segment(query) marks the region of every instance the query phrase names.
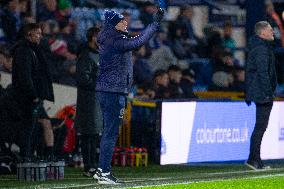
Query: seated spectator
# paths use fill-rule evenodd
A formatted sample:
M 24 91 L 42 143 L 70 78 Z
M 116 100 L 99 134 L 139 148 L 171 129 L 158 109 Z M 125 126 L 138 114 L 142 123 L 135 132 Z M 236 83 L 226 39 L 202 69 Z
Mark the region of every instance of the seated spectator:
M 62 56 L 68 60 L 70 60 L 71 61 L 76 59 L 77 58 L 76 53 L 75 53 L 77 49 L 72 49 L 71 45 L 69 45 L 75 42 L 73 41 L 77 41 L 71 36 L 71 28 L 68 22 L 67 21 L 63 21 L 59 23 L 59 32 L 55 34 L 50 38 L 48 42 L 50 46 L 51 51 L 56 54 Z M 71 52 L 70 50 L 71 49 L 75 52 Z
M 55 0 L 42 0 L 37 4 L 38 6 L 36 10 L 37 10 L 37 18 L 38 22 L 50 20 L 55 20 L 55 13 L 57 6 L 57 1 Z
M 169 78 L 168 73 L 164 70 L 157 70 L 154 75 L 153 84 L 153 89 L 155 93 L 154 99 L 161 99 L 170 98 L 171 92 L 170 94 L 169 85 Z
M 3 23 L 1 17 L 0 20 L 0 43 L 1 45 L 7 43 L 7 39 L 5 33 L 3 29 Z M 0 11 L 0 15 L 2 15 L 1 10 Z
M 58 39 L 50 39 L 48 43 L 49 43 L 51 51 L 56 54 L 62 56 L 67 60 L 70 60 L 71 61 L 76 59 L 77 57 L 76 55 L 71 53 L 68 49 L 67 44 L 64 40 Z
M 59 30 L 59 26 L 57 22 L 58 21 L 52 20 L 47 20 L 47 22 L 49 26 L 49 33 L 50 31 L 49 35 L 54 36 L 56 36 L 58 34 L 60 29 Z
M 62 57 L 64 57 L 64 59 L 55 59 L 58 61 L 55 66 L 50 68 L 53 68 L 60 73 L 56 74 L 59 77 L 57 78 L 59 83 L 69 85 L 75 86 L 76 84 L 75 78 L 76 62 L 76 55 L 73 54 L 68 51 L 66 43 L 64 41 L 57 39 L 53 39 L 49 40 L 51 52 Z
M 278 47 L 284 47 L 284 33 L 283 20 L 281 20 L 279 15 L 277 13 L 274 8 L 273 1 L 269 0 L 266 0 L 265 3 L 266 20 L 270 23 L 271 27 L 273 28 L 275 45 Z
M 145 46 L 143 46 L 137 50 L 135 50 L 133 54 L 134 54 L 133 58 L 134 58 L 133 74 L 134 84 L 140 87 L 148 86 L 151 82 L 153 77 L 153 74 L 150 68 L 146 58 L 146 50 Z
M 234 82 L 233 74 L 222 71 L 218 71 L 214 73 L 212 79 L 212 84 L 213 85 L 209 86 L 209 90 L 214 91 L 232 91 L 232 86 Z
M 180 82 L 180 87 L 183 92 L 183 98 L 190 99 L 194 98 L 194 99 L 198 98 L 193 92 L 193 86 L 195 83 L 195 72 L 191 69 L 187 69 L 182 72 L 182 78 Z
M 156 39 L 156 41 L 157 45 L 151 49 L 151 55 L 149 58 L 149 64 L 152 71 L 153 72 L 155 72 L 157 70 L 166 70 L 172 65 L 176 65 L 177 63 L 177 59 L 173 53 L 170 47 L 166 45 L 167 35 L 162 29 L 160 29 L 155 39 Z
M 177 19 L 176 22 L 182 29 L 182 35 L 183 39 L 187 41 L 192 47 L 196 45 L 197 45 L 197 39 L 198 39 L 194 31 L 194 29 L 191 21 L 194 15 L 193 7 L 188 5 L 184 5 L 186 6 L 182 6 L 180 10 L 180 14 Z
M 12 57 L 9 53 L 5 48 L 1 48 L 3 49 L 0 49 L 0 71 L 2 71 L 10 73 L 12 72 Z
M 23 20 L 23 18 L 29 15 L 30 16 L 32 15 L 28 13 L 28 9 L 30 4 L 29 5 L 30 1 L 31 0 L 18 0 L 18 10 L 20 14 L 21 19 Z M 23 25 L 25 24 L 24 22 Z
M 142 20 L 138 20 L 132 21 L 131 19 L 131 23 L 127 25 L 129 25 L 128 32 L 129 30 L 129 35 L 132 36 L 136 36 L 140 34 L 145 28 L 144 24 L 140 21 Z
M 65 41 L 58 39 L 56 39 L 52 38 L 48 40 L 49 46 L 50 44 L 50 49 L 53 54 L 59 56 L 53 56 L 53 58 L 51 58 L 55 61 L 50 63 L 54 65 L 52 66 L 51 67 L 54 71 L 53 76 L 55 73 L 56 78 L 56 82 L 58 81 L 59 83 L 69 85 L 75 86 L 76 85 L 75 76 L 76 64 L 76 60 L 77 56 L 76 55 L 69 52 Z
M 5 0 L 3 3 L 4 7 L 1 16 L 2 27 L 6 37 L 7 41 L 7 43 L 12 44 L 16 41 L 17 32 L 18 32 L 22 24 L 21 21 L 20 13 L 19 8 L 18 0 Z
M 225 50 L 227 50 L 233 53 L 236 48 L 236 42 L 232 37 L 232 32 L 233 30 L 232 23 L 228 21 L 224 23 L 223 32 L 223 48 L 224 46 Z
M 196 57 L 197 56 L 194 52 L 192 47 L 193 47 L 184 37 L 183 32 L 184 30 L 182 26 L 175 22 L 171 22 L 168 27 L 169 35 L 169 45 L 171 48 L 174 54 L 179 60 L 183 60 Z
M 234 60 L 233 55 L 230 51 L 225 51 L 220 48 L 220 51 L 214 50 L 215 52 L 214 59 L 213 57 L 214 62 L 213 66 L 214 72 L 213 70 L 212 82 L 210 86 L 209 85 L 209 90 L 225 91 L 229 91 L 233 90 L 234 76 L 233 77 L 234 65 Z
M 234 71 L 234 81 L 233 85 L 232 90 L 242 92 L 246 91 L 245 90 L 245 72 L 243 67 L 239 66 L 235 66 Z
M 68 22 L 66 21 L 60 21 L 59 26 L 60 30 L 58 34 L 51 37 L 48 41 L 51 51 L 52 52 L 57 55 L 64 57 L 64 58 L 65 59 L 60 62 L 62 64 L 57 67 L 60 69 L 59 83 L 69 85 L 75 86 L 76 85 L 75 76 L 76 68 L 76 64 L 77 54 L 76 56 L 77 47 L 79 46 L 75 39 L 71 34 L 71 28 Z
M 221 32 L 219 28 L 215 26 L 209 25 L 208 25 L 203 28 L 204 38 L 200 40 L 200 45 L 202 48 L 201 50 L 199 47 L 199 55 L 202 57 L 207 58 L 211 58 L 215 59 L 218 55 L 219 53 L 224 51 Z
M 231 52 L 225 51 L 224 52 L 220 52 L 218 55 L 216 54 L 214 65 L 214 71 L 212 72 L 223 71 L 232 74 L 233 74 L 234 66 L 234 61 L 233 54 Z
M 284 47 L 284 33 L 283 18 L 281 21 L 281 18 L 277 13 L 275 10 L 274 6 L 273 1 L 269 0 L 266 0 L 265 3 L 265 9 L 266 13 L 265 18 L 270 24 L 273 29 L 274 37 L 274 43 L 273 41 L 274 47 L 280 48 L 278 47 Z M 281 84 L 277 87 L 281 87 L 279 89 L 283 88 L 282 89 L 280 93 L 283 93 L 284 79 L 284 54 L 282 53 L 275 53 L 276 63 L 277 79 L 279 84 Z
M 170 97 L 171 98 L 183 98 L 183 92 L 181 88 L 180 87 L 180 82 L 182 78 L 182 71 L 179 66 L 173 65 L 168 68 L 169 83 Z
M 30 14 L 26 14 L 22 17 L 22 21 L 23 25 L 25 25 L 31 23 L 36 23 L 36 18 Z
M 58 10 L 55 11 L 55 19 L 58 23 L 61 22 L 65 21 L 69 22 L 69 18 L 71 14 L 72 6 L 71 2 L 68 0 L 58 0 L 57 4 Z
M 68 51 L 66 43 L 64 41 L 57 39 L 53 40 L 49 40 L 51 52 L 52 52 L 57 55 L 64 57 L 64 59 L 57 59 L 57 65 L 55 65 L 57 71 L 58 70 L 59 71 L 58 80 L 59 83 L 69 85 L 75 86 L 76 84 L 75 78 L 76 64 L 76 58 L 77 56 L 73 54 Z
M 154 14 L 157 10 L 157 8 L 155 4 L 149 1 L 146 1 L 142 6 L 142 10 L 140 11 L 141 15 L 140 13 L 140 19 L 144 25 L 145 26 L 146 26 L 151 23 L 152 23 L 154 18 Z
M 59 82 L 59 78 L 61 77 L 61 73 L 63 69 L 63 63 L 66 58 L 62 55 L 59 54 L 61 53 L 56 54 L 55 51 L 56 51 L 56 47 L 54 46 L 50 47 L 50 45 L 56 38 L 57 33 L 59 29 L 58 30 L 58 25 L 56 21 L 54 20 L 46 20 L 48 21 L 43 21 L 41 22 L 43 34 L 43 37 L 41 41 L 41 46 L 44 50 L 43 51 L 47 60 L 49 67 L 51 71 L 52 77 L 53 82 Z
M 69 52 L 75 55 L 74 60 L 76 57 L 76 55 L 79 49 L 77 48 L 81 45 L 79 41 L 76 40 L 73 34 L 73 30 L 70 23 L 67 21 L 62 21 L 58 23 L 59 25 L 59 32 L 57 34 L 56 38 L 64 41 L 66 44 Z

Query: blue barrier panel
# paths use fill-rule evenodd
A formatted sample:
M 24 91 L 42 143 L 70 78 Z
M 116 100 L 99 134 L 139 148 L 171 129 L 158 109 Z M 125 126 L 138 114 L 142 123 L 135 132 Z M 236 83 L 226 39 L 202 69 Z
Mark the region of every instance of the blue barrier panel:
M 255 106 L 248 108 L 245 103 L 228 102 L 224 103 L 216 102 L 204 102 L 202 103 L 198 102 L 196 106 L 191 140 L 189 149 L 188 162 L 220 161 L 235 160 L 246 159 L 248 155 L 250 135 L 251 135 L 253 129 L 255 113 Z
M 255 119 L 255 105 L 249 107 L 243 102 L 163 102 L 161 112 L 161 145 L 160 164 L 173 164 L 197 162 L 228 161 L 244 160 L 248 157 L 251 133 L 254 127 Z M 284 111 L 284 102 L 274 102 L 273 108 L 271 113 L 268 127 L 263 139 L 261 153 L 262 159 L 280 159 L 284 158 L 284 120 L 282 119 Z

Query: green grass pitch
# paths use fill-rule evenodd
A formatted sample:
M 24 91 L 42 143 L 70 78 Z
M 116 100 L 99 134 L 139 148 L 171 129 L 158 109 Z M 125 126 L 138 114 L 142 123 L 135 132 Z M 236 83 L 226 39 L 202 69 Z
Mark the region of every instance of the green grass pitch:
M 76 189 L 117 188 L 151 188 L 156 189 L 167 188 L 171 189 L 175 188 L 180 189 L 186 188 L 193 189 L 257 189 L 284 189 L 284 161 L 271 161 L 267 164 L 272 166 L 272 170 L 256 171 L 249 169 L 241 163 L 235 163 L 231 164 L 227 163 L 213 163 L 205 164 L 183 165 L 168 165 L 166 166 L 152 165 L 145 167 L 132 168 L 128 167 L 113 167 L 114 175 L 125 182 L 125 184 L 112 186 L 99 185 L 91 178 L 82 177 L 82 169 L 78 168 L 65 168 L 65 179 L 60 181 L 32 182 L 23 182 L 17 181 L 15 175 L 0 175 L 0 188 L 31 189 L 61 189 L 72 188 Z

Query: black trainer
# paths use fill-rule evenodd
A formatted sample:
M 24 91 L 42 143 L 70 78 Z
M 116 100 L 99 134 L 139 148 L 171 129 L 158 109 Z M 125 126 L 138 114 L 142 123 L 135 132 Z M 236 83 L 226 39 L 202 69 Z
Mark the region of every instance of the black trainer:
M 270 166 L 266 166 L 260 161 L 253 161 L 249 160 L 245 162 L 245 165 L 254 170 L 264 170 L 271 169 L 271 168 Z
M 263 161 L 260 160 L 259 164 L 261 168 L 262 169 L 266 170 L 271 169 L 271 167 L 266 165 L 264 165 Z
M 99 184 L 110 184 L 114 185 L 118 184 L 122 184 L 122 182 L 118 181 L 118 179 L 113 176 L 111 172 L 102 172 L 102 169 L 98 168 L 96 172 L 93 177 L 95 179 L 97 179 Z
M 96 172 L 96 169 L 95 168 L 91 168 L 88 170 L 83 172 L 83 176 L 89 177 L 93 177 Z

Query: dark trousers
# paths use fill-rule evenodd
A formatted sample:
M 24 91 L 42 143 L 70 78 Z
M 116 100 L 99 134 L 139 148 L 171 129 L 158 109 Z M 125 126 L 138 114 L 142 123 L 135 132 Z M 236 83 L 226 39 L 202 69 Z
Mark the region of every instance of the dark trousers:
M 33 112 L 34 108 L 33 104 L 25 104 L 27 105 L 26 107 L 21 109 L 22 112 L 23 110 L 23 119 L 21 123 L 22 123 L 22 127 L 19 132 L 21 133 L 20 136 L 19 140 L 20 142 L 20 155 L 24 160 L 28 160 L 32 158 L 33 152 L 35 149 L 37 144 L 36 143 L 36 132 L 37 134 L 39 128 L 37 124 L 38 120 L 38 114 Z
M 42 104 L 38 103 L 36 104 L 28 100 L 24 99 L 17 99 L 17 104 L 18 110 L 21 116 L 21 124 L 22 124 L 18 131 L 15 131 L 20 133 L 18 140 L 19 140 L 20 151 L 20 155 L 24 160 L 28 160 L 32 158 L 33 153 L 37 145 L 37 134 L 39 130 L 38 122 L 38 118 L 47 116 L 46 112 L 44 116 L 40 115 L 42 114 L 44 110 L 42 106 Z
M 100 145 L 99 168 L 101 168 L 103 172 L 107 172 L 111 171 L 111 162 L 114 149 L 118 137 L 119 131 L 119 126 L 121 125 L 124 113 L 126 99 L 125 95 L 119 94 L 117 93 L 99 92 L 97 93 L 100 104 L 103 117 L 103 130 Z
M 256 121 L 255 126 L 253 132 L 251 136 L 250 143 L 250 152 L 248 160 L 253 161 L 257 161 L 257 162 L 261 161 L 260 153 L 260 149 L 263 136 L 267 128 L 270 114 L 271 110 L 272 110 L 273 102 L 268 102 L 270 103 L 260 104 L 256 103 Z
M 83 159 L 84 167 L 84 171 L 88 171 L 91 168 L 95 168 L 97 167 L 96 154 L 97 153 L 96 151 L 98 136 L 94 135 L 90 135 L 82 134 L 81 137 L 81 147 Z

